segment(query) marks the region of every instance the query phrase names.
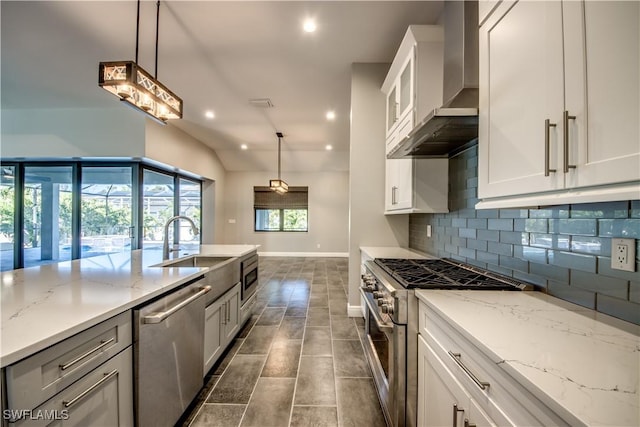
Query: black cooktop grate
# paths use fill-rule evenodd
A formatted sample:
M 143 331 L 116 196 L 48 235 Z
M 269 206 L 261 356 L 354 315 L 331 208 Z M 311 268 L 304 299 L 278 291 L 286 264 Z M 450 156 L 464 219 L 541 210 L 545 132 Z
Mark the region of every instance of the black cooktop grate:
M 395 259 L 379 258 L 374 261 L 403 286 L 408 289 L 471 289 L 494 290 L 524 290 L 530 286 L 513 279 L 466 265 L 461 264 L 449 259 Z

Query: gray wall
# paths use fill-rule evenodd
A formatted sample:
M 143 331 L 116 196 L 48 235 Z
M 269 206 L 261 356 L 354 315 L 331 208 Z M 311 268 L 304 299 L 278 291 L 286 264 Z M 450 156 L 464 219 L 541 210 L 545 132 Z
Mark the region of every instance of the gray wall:
M 224 229 L 224 243 L 233 244 L 254 244 L 261 245 L 259 252 L 278 255 L 323 256 L 344 256 L 348 246 L 348 172 L 297 173 L 284 171 L 282 178 L 291 186 L 308 186 L 309 190 L 308 232 L 254 232 L 253 186 L 267 186 L 270 179 L 275 178 L 275 174 L 267 172 L 227 172 L 225 184 L 224 216 L 216 219 Z
M 449 257 L 535 284 L 538 289 L 563 299 L 640 325 L 640 246 L 637 239 L 636 272 L 632 273 L 610 269 L 611 237 L 640 238 L 640 200 L 602 203 L 563 205 L 533 209 L 506 209 L 474 210 L 477 200 L 477 146 L 449 160 L 449 214 L 414 214 L 410 216 L 409 246 L 437 256 Z M 429 223 L 432 227 L 432 237 L 427 239 L 426 228 Z
M 408 243 L 408 220 L 407 215 L 384 216 L 385 148 L 385 121 L 379 119 L 385 116 L 385 97 L 380 88 L 389 68 L 389 64 L 352 64 L 351 99 L 349 206 L 349 315 L 360 316 L 360 296 L 358 289 L 360 282 L 360 246 L 399 246 L 406 247 Z

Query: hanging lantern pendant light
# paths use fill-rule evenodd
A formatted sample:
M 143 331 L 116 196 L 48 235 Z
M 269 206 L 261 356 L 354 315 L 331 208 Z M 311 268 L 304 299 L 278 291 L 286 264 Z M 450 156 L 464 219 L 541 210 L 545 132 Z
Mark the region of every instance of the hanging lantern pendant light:
M 278 179 L 274 180 L 270 180 L 270 189 L 280 194 L 288 192 L 289 185 L 281 179 L 281 140 L 284 135 L 280 132 L 276 132 L 278 139 Z
M 182 119 L 183 105 L 182 99 L 157 80 L 158 58 L 159 20 L 160 1 L 157 1 L 156 32 L 155 47 L 155 77 L 138 65 L 139 24 L 140 16 L 140 0 L 137 1 L 136 42 L 135 61 L 122 61 L 100 62 L 99 67 L 99 86 L 119 97 L 125 104 L 146 114 L 151 118 L 161 124 L 166 124 L 167 119 Z

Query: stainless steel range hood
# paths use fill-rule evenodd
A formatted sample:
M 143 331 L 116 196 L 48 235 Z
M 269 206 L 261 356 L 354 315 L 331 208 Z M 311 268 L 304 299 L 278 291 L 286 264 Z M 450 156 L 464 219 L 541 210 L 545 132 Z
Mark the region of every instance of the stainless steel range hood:
M 474 1 L 444 1 L 444 52 L 443 107 L 435 109 L 422 120 L 386 157 L 390 158 L 405 158 L 409 157 L 420 158 L 449 157 L 477 143 L 478 129 L 478 2 Z

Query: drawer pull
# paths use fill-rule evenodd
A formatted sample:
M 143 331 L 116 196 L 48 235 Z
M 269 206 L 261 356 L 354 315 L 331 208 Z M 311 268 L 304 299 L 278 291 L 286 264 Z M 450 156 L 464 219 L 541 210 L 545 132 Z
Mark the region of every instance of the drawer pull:
M 60 370 L 64 371 L 81 361 L 92 354 L 102 349 L 110 344 L 114 342 L 115 338 L 111 338 L 107 340 L 101 340 L 99 345 L 94 348 L 89 350 L 75 359 L 67 363 L 59 365 Z
M 479 380 L 463 363 L 461 360 L 461 353 L 454 353 L 448 350 L 448 353 L 453 359 L 463 370 L 476 384 L 480 389 L 484 390 L 491 385 L 487 382 L 484 382 Z
M 74 398 L 68 401 L 64 401 L 62 402 L 65 408 L 69 408 L 81 400 L 93 391 L 111 378 L 118 374 L 118 370 L 116 369 L 108 373 L 105 373 L 103 377 L 94 384 L 78 395 Z

